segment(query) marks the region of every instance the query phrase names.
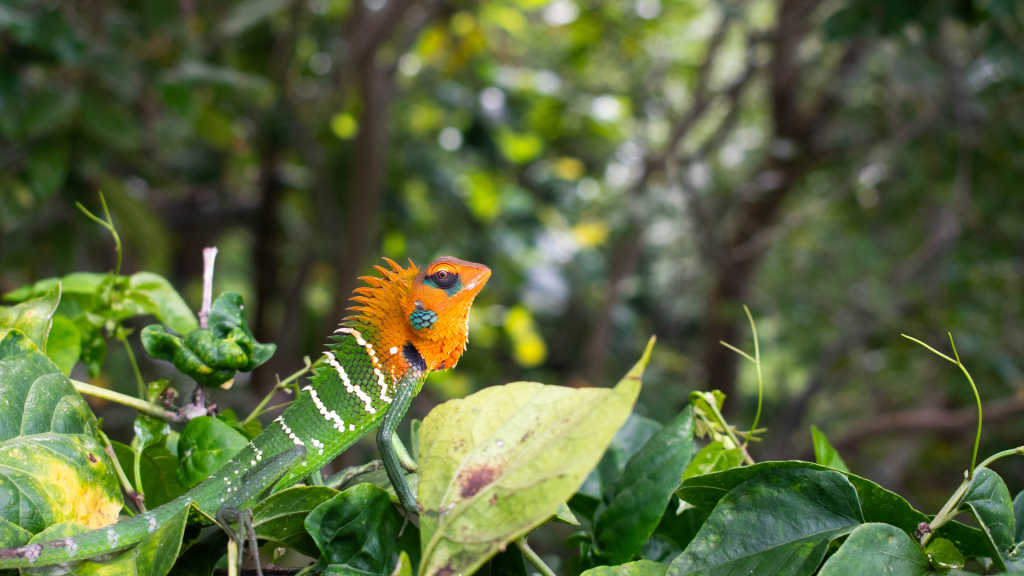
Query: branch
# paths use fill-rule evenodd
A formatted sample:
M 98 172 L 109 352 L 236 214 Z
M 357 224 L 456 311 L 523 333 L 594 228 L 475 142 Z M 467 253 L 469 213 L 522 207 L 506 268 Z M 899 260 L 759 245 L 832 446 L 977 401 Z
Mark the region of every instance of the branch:
M 893 412 L 868 419 L 852 426 L 848 432 L 833 443 L 838 448 L 852 449 L 870 437 L 900 432 L 921 433 L 932 431 L 955 431 L 977 425 L 978 413 L 975 406 L 956 409 L 949 409 L 926 407 Z M 1009 397 L 984 403 L 982 407 L 987 422 L 1002 419 L 1024 411 L 1024 394 L 1019 393 Z

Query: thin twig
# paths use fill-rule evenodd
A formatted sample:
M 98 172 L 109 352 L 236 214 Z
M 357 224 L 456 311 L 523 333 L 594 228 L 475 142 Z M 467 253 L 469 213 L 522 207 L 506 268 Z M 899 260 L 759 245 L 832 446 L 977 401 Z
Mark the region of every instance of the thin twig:
M 310 370 L 314 363 L 310 363 L 310 357 L 306 356 L 303 359 L 305 366 L 300 370 L 292 374 L 283 381 L 279 381 L 269 394 L 265 396 L 257 406 L 240 425 L 244 426 L 260 415 L 265 412 L 263 409 L 276 394 L 280 390 L 286 388 L 294 381 Z M 269 408 L 267 411 L 287 405 L 291 402 Z M 323 357 L 317 361 L 318 363 Z
M 104 432 L 100 429 L 98 432 L 105 444 L 105 450 L 111 460 L 113 466 L 122 488 L 140 513 L 144 513 L 147 511 L 144 505 L 144 498 L 136 492 L 121 467 L 111 442 Z

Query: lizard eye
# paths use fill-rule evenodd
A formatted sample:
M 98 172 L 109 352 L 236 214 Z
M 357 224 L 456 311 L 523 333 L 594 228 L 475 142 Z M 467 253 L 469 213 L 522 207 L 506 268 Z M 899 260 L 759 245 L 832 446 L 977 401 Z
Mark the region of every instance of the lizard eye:
M 437 286 L 443 289 L 449 288 L 455 284 L 457 279 L 457 274 L 446 269 L 441 268 L 430 277 Z

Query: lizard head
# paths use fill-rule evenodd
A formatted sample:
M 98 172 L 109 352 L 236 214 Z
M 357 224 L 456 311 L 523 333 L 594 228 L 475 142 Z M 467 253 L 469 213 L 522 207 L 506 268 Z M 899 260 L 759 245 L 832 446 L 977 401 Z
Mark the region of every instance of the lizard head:
M 353 300 L 362 305 L 351 308 L 359 314 L 350 320 L 362 327 L 366 336 L 379 348 L 390 350 L 397 348 L 403 350 L 409 345 L 413 347 L 429 371 L 453 368 L 466 347 L 468 339 L 468 316 L 473 301 L 491 275 L 491 270 L 486 266 L 446 256 L 437 259 L 424 268 L 418 268 L 411 262 L 407 269 L 386 258 L 392 270 L 378 266 L 381 277 L 362 277 L 370 286 L 356 289 Z

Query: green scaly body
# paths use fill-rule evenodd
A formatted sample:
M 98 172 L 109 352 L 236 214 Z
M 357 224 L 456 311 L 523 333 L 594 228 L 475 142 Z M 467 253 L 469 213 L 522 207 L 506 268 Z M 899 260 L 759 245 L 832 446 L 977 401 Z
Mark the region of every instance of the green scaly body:
M 192 502 L 212 517 L 226 501 L 238 508 L 251 507 L 270 486 L 253 486 L 251 470 L 260 468 L 260 477 L 279 478 L 274 488 L 279 489 L 292 485 L 318 470 L 369 431 L 377 427 L 389 412 L 393 412 L 389 423 L 397 424 L 408 407 L 409 401 L 421 388 L 428 370 L 414 345 L 377 351 L 368 340 L 373 340 L 372 327 L 358 325 L 340 330 L 335 343 L 328 346 L 327 361 L 319 365 L 310 383 L 289 408 L 219 471 L 184 495 L 158 508 L 125 521 L 70 538 L 0 550 L 0 569 L 28 567 L 87 559 L 134 546 Z M 268 472 L 260 463 L 300 445 L 305 447 L 306 457 L 294 463 L 280 477 L 280 470 Z M 397 462 L 393 454 L 384 454 L 389 475 L 394 475 Z M 389 428 L 382 436 L 391 441 Z

